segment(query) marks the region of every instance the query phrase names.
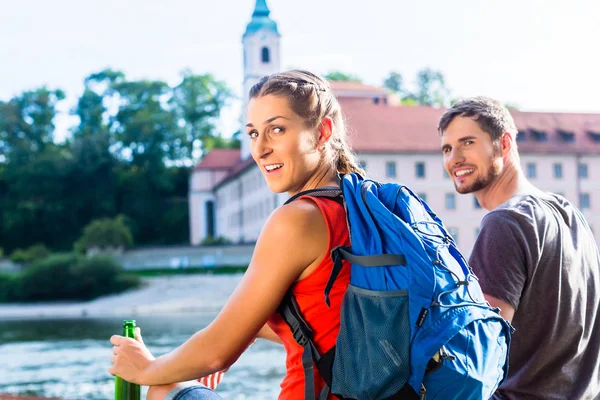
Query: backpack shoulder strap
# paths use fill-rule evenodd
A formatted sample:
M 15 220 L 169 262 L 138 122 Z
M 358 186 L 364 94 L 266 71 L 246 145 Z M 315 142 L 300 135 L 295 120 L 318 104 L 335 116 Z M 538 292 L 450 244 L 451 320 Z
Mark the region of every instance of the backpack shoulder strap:
M 333 362 L 333 349 L 322 356 L 317 349 L 312 339 L 313 335 L 312 330 L 303 317 L 300 309 L 295 297 L 290 289 L 284 297 L 277 311 L 290 328 L 295 341 L 303 347 L 302 362 L 304 370 L 305 382 L 305 400 L 316 400 L 315 395 L 314 366 L 315 364 L 326 384 L 319 397 L 319 400 L 325 400 L 329 393 L 331 385 L 331 373 L 326 371 L 321 371 L 319 367 L 323 358 L 323 365 L 326 370 L 330 369 Z M 289 198 L 283 205 L 291 203 L 301 197 L 305 196 L 325 198 L 330 198 L 343 205 L 342 191 L 340 187 L 334 186 L 328 186 L 300 192 Z
M 278 309 L 279 314 L 291 329 L 294 339 L 304 349 L 302 355 L 302 364 L 304 369 L 305 385 L 305 400 L 315 400 L 314 365 L 319 363 L 321 357 L 312 339 L 313 332 L 302 316 L 300 309 L 295 297 L 289 289 L 284 297 Z
M 284 204 L 288 204 L 303 196 L 320 197 L 330 198 L 335 200 L 341 203 L 342 199 L 342 191 L 339 187 L 335 186 L 326 186 L 320 188 L 312 189 L 300 192 L 289 198 Z

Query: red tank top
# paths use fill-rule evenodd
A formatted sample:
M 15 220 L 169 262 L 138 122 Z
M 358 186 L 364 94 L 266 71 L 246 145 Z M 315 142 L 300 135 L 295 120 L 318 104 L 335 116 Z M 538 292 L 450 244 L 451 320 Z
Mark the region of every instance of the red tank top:
M 331 308 L 327 306 L 324 300 L 324 289 L 334 265 L 328 255 L 323 260 L 314 271 L 303 279 L 293 284 L 292 289 L 304 318 L 313 331 L 313 340 L 320 354 L 324 354 L 335 345 L 340 325 L 340 308 L 342 299 L 350 280 L 350 267 L 345 261 L 341 272 L 336 280 L 330 293 Z M 304 398 L 304 371 L 301 360 L 303 349 L 294 339 L 290 329 L 277 312 L 270 317 L 268 324 L 283 342 L 286 352 L 286 375 L 281 384 L 281 391 L 278 400 L 295 400 Z M 305 197 L 314 201 L 321 211 L 325 219 L 329 234 L 329 242 L 327 254 L 335 247 L 342 245 L 348 246 L 350 244 L 345 211 L 341 205 L 332 199 L 323 198 Z M 319 395 L 325 384 L 315 366 L 315 397 Z M 330 395 L 327 399 L 336 399 Z

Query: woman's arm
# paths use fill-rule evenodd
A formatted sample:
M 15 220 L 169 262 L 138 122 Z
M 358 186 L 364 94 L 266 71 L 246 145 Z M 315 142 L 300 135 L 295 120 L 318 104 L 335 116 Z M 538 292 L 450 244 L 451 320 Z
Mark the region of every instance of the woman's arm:
M 283 343 L 279 336 L 266 324 L 265 324 L 258 333 L 257 338 L 259 338 L 271 341 L 276 343 L 283 344 Z
M 258 239 L 249 268 L 236 289 L 214 321 L 206 328 L 198 332 L 178 348 L 167 354 L 153 360 L 146 348 L 135 340 L 114 335 L 110 340 L 115 346 L 112 358 L 114 364 L 108 371 L 129 381 L 145 385 L 159 385 L 189 380 L 225 369 L 235 361 L 257 335 L 268 319 L 276 310 L 286 292 L 298 277 L 315 268 L 327 253 L 328 231 L 320 210 L 313 202 L 300 200 L 279 208 L 269 218 Z

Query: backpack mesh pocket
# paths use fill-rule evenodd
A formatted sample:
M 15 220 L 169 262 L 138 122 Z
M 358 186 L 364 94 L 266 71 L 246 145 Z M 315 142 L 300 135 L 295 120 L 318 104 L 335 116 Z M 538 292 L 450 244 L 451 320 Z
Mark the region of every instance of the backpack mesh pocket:
M 410 372 L 410 328 L 407 290 L 389 291 L 373 291 L 349 285 L 342 304 L 341 315 L 341 325 L 336 345 L 336 355 L 333 366 L 332 392 L 347 398 L 360 399 L 384 399 L 398 392 L 407 383 Z

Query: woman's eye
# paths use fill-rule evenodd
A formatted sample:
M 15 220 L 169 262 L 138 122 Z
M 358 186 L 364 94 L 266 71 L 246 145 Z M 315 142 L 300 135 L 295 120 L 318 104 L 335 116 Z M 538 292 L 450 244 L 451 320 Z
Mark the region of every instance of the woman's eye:
M 248 132 L 249 137 L 252 139 L 256 138 L 258 136 L 258 132 L 255 130 Z
M 284 132 L 284 129 L 280 127 L 274 127 L 272 131 L 272 132 L 276 134 L 280 134 Z

